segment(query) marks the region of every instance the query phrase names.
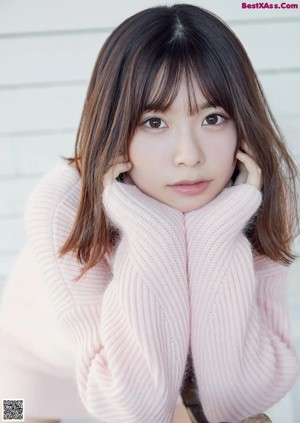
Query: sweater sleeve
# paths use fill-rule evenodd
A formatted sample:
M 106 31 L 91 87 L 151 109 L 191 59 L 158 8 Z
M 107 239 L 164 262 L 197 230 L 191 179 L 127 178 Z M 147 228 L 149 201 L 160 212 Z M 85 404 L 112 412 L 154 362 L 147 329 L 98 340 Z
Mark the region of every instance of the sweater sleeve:
M 212 422 L 227 421 L 235 423 L 241 419 L 261 412 L 270 407 L 286 394 L 294 382 L 299 370 L 299 364 L 289 336 L 287 312 L 285 301 L 286 283 L 286 267 L 258 255 L 254 260 L 250 243 L 243 234 L 243 230 L 261 204 L 261 193 L 251 185 L 244 184 L 224 189 L 220 195 L 205 207 L 185 215 L 187 235 L 188 270 L 188 280 L 190 291 L 191 315 L 191 347 L 200 398 L 208 420 Z
M 93 280 L 87 275 L 78 283 L 70 280 L 70 268 L 74 274 L 75 259 L 71 254 L 57 260 L 56 253 L 66 235 L 62 219 L 68 219 L 67 213 L 62 212 L 62 207 L 56 209 L 48 236 L 44 232 L 45 218 L 36 209 L 34 223 L 30 225 L 31 238 L 53 300 L 56 305 L 62 326 L 72 341 L 76 358 L 76 375 L 80 396 L 85 406 L 92 415 L 108 422 L 150 422 L 164 423 L 171 422 L 183 376 L 187 353 L 189 330 L 184 219 L 181 213 L 148 197 L 135 187 L 116 182 L 105 190 L 104 196 L 105 206 L 110 219 L 120 230 L 121 236 L 113 258 L 111 274 L 104 263 L 96 267 L 98 274 L 92 269 Z M 41 244 L 46 245 L 41 254 Z

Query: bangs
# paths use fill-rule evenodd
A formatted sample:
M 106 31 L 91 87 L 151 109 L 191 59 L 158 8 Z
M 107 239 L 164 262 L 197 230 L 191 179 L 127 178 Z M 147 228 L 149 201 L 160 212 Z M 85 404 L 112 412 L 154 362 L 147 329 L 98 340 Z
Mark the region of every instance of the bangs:
M 199 103 L 196 93 L 196 88 L 199 88 L 207 102 L 213 107 L 222 107 L 227 114 L 234 119 L 234 107 L 228 87 L 228 83 L 221 69 L 216 71 L 216 62 L 211 66 L 205 59 L 200 57 L 199 52 L 192 55 L 187 54 L 187 52 L 180 57 L 178 49 L 175 55 L 166 57 L 163 61 L 156 63 L 152 63 L 146 79 L 142 95 L 138 112 L 139 117 L 145 112 L 153 111 L 157 112 L 159 111 L 164 112 L 172 105 L 178 93 L 181 83 L 185 84 L 187 88 L 188 98 L 188 111 L 190 115 L 199 112 Z

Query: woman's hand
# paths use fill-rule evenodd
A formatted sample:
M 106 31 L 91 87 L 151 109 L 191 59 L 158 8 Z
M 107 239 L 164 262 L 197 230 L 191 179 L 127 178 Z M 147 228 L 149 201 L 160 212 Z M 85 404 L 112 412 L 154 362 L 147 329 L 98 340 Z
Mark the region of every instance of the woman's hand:
M 250 150 L 247 144 L 244 141 L 242 144 L 242 149 L 245 151 L 239 150 L 236 156 L 239 162 L 238 165 L 239 173 L 233 185 L 239 185 L 245 183 L 255 186 L 259 191 L 262 189 L 262 170 L 257 164 L 252 157 Z
M 107 186 L 112 184 L 120 174 L 127 172 L 131 169 L 132 165 L 130 162 L 126 161 L 123 155 L 119 155 L 111 161 L 108 168 L 105 173 L 103 179 L 103 188 L 104 190 Z M 128 180 L 130 180 L 130 178 L 128 175 Z

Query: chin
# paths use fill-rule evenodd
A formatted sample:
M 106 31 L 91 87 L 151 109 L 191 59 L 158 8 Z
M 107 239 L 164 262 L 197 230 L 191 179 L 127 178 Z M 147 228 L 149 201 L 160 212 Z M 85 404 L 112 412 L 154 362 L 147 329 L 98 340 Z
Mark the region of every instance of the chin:
M 185 203 L 181 203 L 178 207 L 174 206 L 172 206 L 183 213 L 186 213 L 194 211 L 200 209 L 208 204 L 216 198 L 222 190 L 217 191 L 219 192 L 209 195 L 207 195 L 206 198 L 199 198 L 195 201 L 188 201 Z
M 191 212 L 197 210 L 201 208 L 207 204 L 208 204 L 208 200 L 207 202 L 203 202 L 195 204 L 186 205 L 182 205 L 177 207 L 174 207 L 179 211 L 183 213 L 186 213 Z

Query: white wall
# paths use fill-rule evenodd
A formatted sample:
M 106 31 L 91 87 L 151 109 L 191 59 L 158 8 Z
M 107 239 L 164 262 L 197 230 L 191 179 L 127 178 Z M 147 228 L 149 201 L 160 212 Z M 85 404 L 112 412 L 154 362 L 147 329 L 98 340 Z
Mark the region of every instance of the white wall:
M 26 198 L 40 177 L 52 167 L 58 156 L 72 154 L 74 141 L 89 77 L 97 54 L 104 40 L 113 28 L 128 16 L 146 7 L 164 3 L 151 0 L 111 0 L 107 2 L 100 0 L 0 0 L 0 290 L 18 252 L 26 242 L 23 221 L 23 212 Z M 225 1 L 199 0 L 191 3 L 208 8 L 223 18 L 237 34 L 245 46 L 258 73 L 272 108 L 286 136 L 288 144 L 295 157 L 300 161 L 300 57 L 299 53 L 300 37 L 300 3 L 298 9 L 242 9 L 240 0 Z M 291 267 L 289 301 L 293 334 L 300 352 L 300 291 L 299 276 L 300 266 L 298 261 Z M 300 410 L 296 400 L 300 395 L 300 387 L 296 387 L 289 396 L 270 412 L 275 423 L 295 423 L 300 420 Z M 268 4 L 275 5 L 276 1 L 272 0 Z M 285 4 L 297 3 L 293 0 Z

